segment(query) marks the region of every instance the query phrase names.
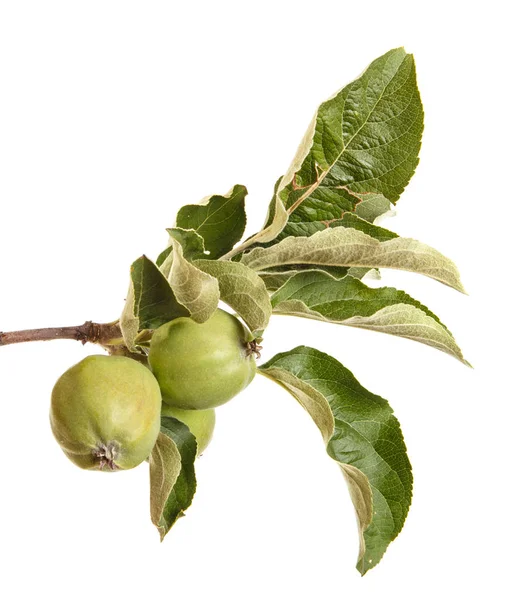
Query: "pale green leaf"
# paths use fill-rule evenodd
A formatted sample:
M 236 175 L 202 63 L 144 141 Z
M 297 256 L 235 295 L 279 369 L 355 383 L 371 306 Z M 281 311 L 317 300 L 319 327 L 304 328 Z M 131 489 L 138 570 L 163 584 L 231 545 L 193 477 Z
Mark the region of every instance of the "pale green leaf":
M 458 290 L 463 291 L 458 271 L 453 262 L 434 249 L 420 242 L 407 238 L 395 238 L 382 242 L 358 230 L 351 228 L 337 227 L 318 232 L 309 237 L 289 237 L 269 248 L 256 248 L 242 257 L 241 262 L 254 270 L 263 271 L 278 266 L 300 264 L 398 269 L 424 274 Z
M 252 242 L 255 241 L 261 244 L 269 242 L 276 238 L 286 225 L 288 218 L 288 212 L 277 194 L 277 187 L 279 184 L 279 180 L 276 186 L 276 190 L 269 206 L 269 212 L 266 223 L 262 231 L 254 236 Z
M 277 195 L 277 191 L 281 177 L 276 184 L 274 194 L 269 206 L 268 212 L 265 224 L 262 230 L 250 237 L 244 242 L 226 254 L 221 258 L 224 260 L 230 259 L 244 251 L 245 249 L 257 244 L 269 243 L 277 237 L 284 228 L 288 219 L 288 214 L 283 204 Z
M 203 323 L 211 316 L 218 307 L 219 297 L 219 285 L 217 279 L 199 269 L 190 262 L 184 258 L 181 244 L 173 238 L 173 251 L 171 255 L 171 266 L 168 279 L 177 301 L 187 309 L 191 318 L 198 323 Z
M 363 575 L 381 560 L 389 544 L 401 531 L 411 502 L 412 488 L 412 473 L 400 427 L 387 401 L 363 388 L 350 372 L 335 359 L 319 351 L 301 346 L 291 351 L 279 354 L 259 368 L 259 372 L 288 389 L 308 411 L 319 427 L 327 443 L 327 452 L 340 466 L 346 479 L 358 519 L 360 546 L 357 568 Z M 324 402 L 328 404 L 334 419 L 333 433 L 329 435 L 331 422 L 327 420 Z
M 273 380 L 291 393 L 298 402 L 308 412 L 319 429 L 325 443 L 328 443 L 334 432 L 334 418 L 329 404 L 322 394 L 311 385 L 284 369 L 279 368 L 276 366 L 269 366 L 276 357 L 258 369 L 260 373 Z
M 164 433 L 160 433 L 149 459 L 150 469 L 150 507 L 152 523 L 161 531 L 160 528 L 163 521 L 163 514 L 166 502 L 174 486 L 182 467 L 180 454 L 174 441 Z
M 356 278 L 348 276 L 338 280 L 323 272 L 315 271 L 307 271 L 295 275 L 271 296 L 274 313 L 298 316 L 383 332 L 389 334 L 410 339 L 424 343 L 449 354 L 467 364 L 459 348 L 450 332 L 431 311 L 405 293 L 394 288 L 370 288 Z
M 172 239 L 177 240 L 182 247 L 184 257 L 188 260 L 193 260 L 197 258 L 208 258 L 204 244 L 204 239 L 194 230 L 189 230 L 175 227 L 166 229 L 170 236 L 169 246 L 164 251 L 160 253 L 155 263 L 167 277 L 171 266 Z
M 135 300 L 134 287 L 131 279 L 129 285 L 128 292 L 122 313 L 119 320 L 119 324 L 124 342 L 129 351 L 136 352 L 136 341 L 139 331 L 139 319 L 134 313 Z
M 238 315 L 242 318 L 252 332 L 259 336 L 268 324 L 272 309 L 269 295 L 263 281 L 256 272 L 240 263 L 223 261 L 205 260 L 196 260 L 193 264 L 202 271 L 216 278 L 219 284 L 220 298 L 235 310 Z

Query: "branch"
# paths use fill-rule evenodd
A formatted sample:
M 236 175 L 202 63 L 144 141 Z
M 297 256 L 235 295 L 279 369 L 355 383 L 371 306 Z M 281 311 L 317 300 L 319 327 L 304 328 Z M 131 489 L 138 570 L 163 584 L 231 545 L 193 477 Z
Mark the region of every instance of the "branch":
M 95 323 L 91 321 L 87 321 L 83 325 L 66 327 L 33 329 L 9 332 L 0 332 L 0 346 L 35 341 L 47 341 L 59 339 L 67 339 L 79 341 L 83 344 L 87 342 L 105 344 L 110 343 L 123 337 L 118 322 L 103 324 Z

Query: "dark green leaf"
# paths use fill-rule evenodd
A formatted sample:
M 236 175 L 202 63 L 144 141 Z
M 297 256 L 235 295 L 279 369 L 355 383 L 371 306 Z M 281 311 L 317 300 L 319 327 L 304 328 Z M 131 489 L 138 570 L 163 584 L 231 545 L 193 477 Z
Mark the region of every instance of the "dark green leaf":
M 170 241 L 170 245 L 161 252 L 158 256 L 156 260 L 156 266 L 161 267 L 166 260 L 170 255 L 172 252 L 172 248 L 171 243 Z
M 203 237 L 194 230 L 189 230 L 178 228 L 168 228 L 167 231 L 170 235 L 170 238 L 178 241 L 182 248 L 183 254 L 186 259 L 192 261 L 201 258 L 208 258 L 205 249 Z
M 393 288 L 370 288 L 356 278 L 348 276 L 338 280 L 323 272 L 317 271 L 307 271 L 295 275 L 271 296 L 274 313 L 298 316 L 378 331 L 419 341 L 445 352 L 466 363 L 461 351 L 450 332 L 430 310 L 404 292 Z
M 346 188 L 332 189 L 320 187 L 313 195 L 295 209 L 290 216 L 288 225 L 299 223 L 323 222 L 328 223 L 342 219 L 345 213 L 354 213 L 363 219 L 371 223 L 378 217 L 390 210 L 391 202 L 381 194 L 373 193 L 354 194 Z
M 317 350 L 303 346 L 276 356 L 259 368 L 260 372 L 286 388 L 308 411 L 320 429 L 327 444 L 327 452 L 340 466 L 347 481 L 358 518 L 360 538 L 360 549 L 357 568 L 363 574 L 376 565 L 381 559 L 388 545 L 401 531 L 411 503 L 412 487 L 412 473 L 400 427 L 387 401 L 363 388 L 350 372 L 335 359 Z M 333 420 L 329 421 L 325 404 L 329 405 Z
M 281 181 L 277 196 L 290 213 L 299 210 L 303 220 L 324 220 L 315 216 L 321 212 L 330 212 L 330 207 L 337 206 L 341 210 L 353 211 L 359 194 L 368 193 L 380 194 L 390 201 L 396 202 L 413 174 L 417 165 L 423 127 L 423 110 L 416 82 L 414 59 L 401 48 L 390 51 L 370 64 L 362 75 L 320 106 L 288 171 Z
M 202 204 L 186 205 L 179 210 L 176 222 L 177 228 L 188 229 L 194 229 L 205 240 L 205 248 L 209 253 L 208 258 L 218 258 L 230 250 L 241 239 L 246 225 L 245 204 L 245 198 L 248 190 L 242 185 L 235 185 L 231 191 L 224 196 L 214 195 L 204 200 Z
M 289 218 L 292 223 L 329 221 L 340 218 L 346 212 L 357 212 L 360 217 L 371 222 L 390 208 L 390 202 L 396 202 L 413 174 L 417 165 L 423 128 L 423 111 L 416 80 L 413 56 L 406 53 L 403 48 L 397 48 L 374 60 L 359 78 L 347 85 L 331 98 L 320 105 L 307 131 L 287 172 L 277 183 L 264 228 L 227 255 L 228 259 L 251 246 L 270 243 L 283 231 Z
M 189 311 L 177 301 L 168 281 L 154 263 L 145 256 L 141 256 L 132 264 L 130 273 L 131 280 L 125 307 L 120 320 L 120 324 L 124 339 L 128 348 L 132 351 L 136 346 L 135 341 L 139 331 L 146 329 L 154 329 L 167 322 L 181 316 L 189 316 Z
M 391 210 L 391 202 L 381 194 L 371 193 L 366 193 L 364 194 L 360 194 L 361 201 L 355 206 L 355 212 L 359 217 L 372 223 L 380 216 Z
M 197 450 L 196 440 L 185 424 L 171 417 L 161 417 L 161 432 L 150 458 L 151 492 L 151 519 L 158 529 L 162 540 L 177 520 L 184 515 L 184 511 L 190 506 L 196 489 L 196 480 L 194 466 Z
M 322 231 L 329 228 L 344 227 L 352 228 L 363 232 L 380 241 L 384 241 L 398 237 L 396 233 L 376 225 L 375 225 L 353 213 L 346 212 L 339 218 L 330 221 L 288 222 L 285 228 L 277 238 L 271 243 L 266 245 L 273 245 L 289 236 L 300 237 L 308 237 L 319 231 Z

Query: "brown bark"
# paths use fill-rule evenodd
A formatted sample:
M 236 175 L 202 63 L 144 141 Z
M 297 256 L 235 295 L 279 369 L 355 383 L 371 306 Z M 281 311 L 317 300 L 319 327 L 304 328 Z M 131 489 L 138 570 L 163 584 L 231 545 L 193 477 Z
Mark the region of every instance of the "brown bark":
M 102 344 L 106 344 L 122 337 L 121 331 L 118 322 L 114 323 L 102 324 L 87 321 L 82 325 L 76 326 L 35 329 L 7 332 L 0 332 L 0 346 L 35 341 L 47 341 L 59 339 L 67 339 L 79 341 L 84 344 L 88 342 Z

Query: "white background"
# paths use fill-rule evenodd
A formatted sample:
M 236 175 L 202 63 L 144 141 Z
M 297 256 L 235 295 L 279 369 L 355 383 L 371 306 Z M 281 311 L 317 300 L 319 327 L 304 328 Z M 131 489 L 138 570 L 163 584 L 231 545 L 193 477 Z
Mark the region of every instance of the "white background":
M 47 596 L 55 600 L 71 598 L 301 599 L 316 598 L 507 598 L 507 497 L 502 490 L 507 477 L 507 296 L 502 292 L 507 273 L 507 44 L 501 2 L 240 2 L 22 1 L 0 2 L 0 331 L 111 320 L 119 316 L 127 287 L 130 263 L 144 252 L 153 259 L 166 244 L 166 232 L 180 206 L 243 183 L 248 187 L 249 234 L 261 226 L 274 182 L 286 169 L 316 106 L 388 49 L 402 45 L 415 56 L 426 121 L 420 167 L 397 207 L 398 216 L 383 225 L 436 247 L 458 263 L 469 297 L 418 275 L 384 271 L 383 283 L 401 287 L 435 311 L 453 332 L 475 369 L 470 370 L 452 358 L 417 343 L 372 332 L 283 317 L 275 318 L 266 335 L 264 358 L 299 344 L 314 345 L 341 360 L 365 386 L 389 400 L 401 422 L 414 470 L 414 501 L 403 531 L 379 565 L 362 579 L 356 571 L 357 537 L 355 518 L 345 484 L 336 465 L 328 458 L 312 421 L 289 395 L 262 378 L 218 413 L 215 440 L 197 465 L 199 485 L 194 503 L 161 545 L 149 518 L 147 465 L 115 476 L 81 471 L 68 462 L 52 437 L 48 423 L 49 396 L 55 379 L 66 369 L 96 348 L 68 341 L 0 348 L 1 490 L 0 497 L 1 597 L 12 599 Z

